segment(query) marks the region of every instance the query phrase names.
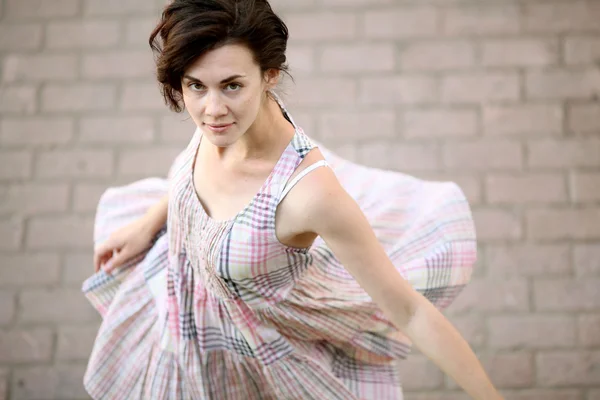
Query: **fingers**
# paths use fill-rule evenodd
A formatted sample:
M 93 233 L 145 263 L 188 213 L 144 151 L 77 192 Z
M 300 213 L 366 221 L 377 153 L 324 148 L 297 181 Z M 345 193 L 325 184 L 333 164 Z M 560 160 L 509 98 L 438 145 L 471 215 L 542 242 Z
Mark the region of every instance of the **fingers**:
M 118 244 L 116 240 L 109 238 L 108 240 L 101 244 L 95 249 L 94 254 L 94 268 L 95 272 L 98 272 L 104 264 L 108 262 L 113 256 L 114 252 L 120 250 Z
M 111 258 L 106 264 L 103 268 L 105 272 L 110 273 L 116 268 L 120 267 L 122 265 L 131 258 L 132 254 L 128 246 L 119 251 L 115 250 L 112 254 Z

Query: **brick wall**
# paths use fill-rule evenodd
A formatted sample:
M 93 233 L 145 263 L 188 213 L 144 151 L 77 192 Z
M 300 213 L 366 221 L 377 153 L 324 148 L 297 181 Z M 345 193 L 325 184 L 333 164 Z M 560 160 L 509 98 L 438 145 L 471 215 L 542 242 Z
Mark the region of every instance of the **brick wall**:
M 460 184 L 473 205 L 481 252 L 475 279 L 447 313 L 477 351 L 493 379 L 510 400 L 600 400 L 600 102 L 600 1 L 564 0 L 481 1 L 425 0 L 279 0 L 272 3 L 283 15 L 292 33 L 289 54 L 296 85 L 284 85 L 292 112 L 308 132 L 344 156 L 368 165 L 400 170 L 426 178 L 451 179 Z M 95 203 L 105 187 L 151 175 L 164 175 L 172 159 L 193 133 L 189 120 L 166 111 L 152 78 L 152 57 L 145 41 L 164 0 L 0 0 L 0 399 L 86 399 L 80 383 L 99 319 L 78 290 L 82 281 L 91 271 L 91 238 Z M 466 399 L 438 369 L 417 353 L 404 366 L 407 400 Z

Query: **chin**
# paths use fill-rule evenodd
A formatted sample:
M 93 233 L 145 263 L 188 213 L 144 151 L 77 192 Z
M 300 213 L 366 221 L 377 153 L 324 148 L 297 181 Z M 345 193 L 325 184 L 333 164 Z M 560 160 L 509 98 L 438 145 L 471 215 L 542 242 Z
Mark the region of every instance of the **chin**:
M 215 146 L 220 147 L 227 147 L 235 143 L 239 139 L 238 135 L 234 134 L 234 132 L 229 132 L 225 134 L 217 134 L 213 132 L 209 129 L 202 129 L 203 135 L 206 138 Z

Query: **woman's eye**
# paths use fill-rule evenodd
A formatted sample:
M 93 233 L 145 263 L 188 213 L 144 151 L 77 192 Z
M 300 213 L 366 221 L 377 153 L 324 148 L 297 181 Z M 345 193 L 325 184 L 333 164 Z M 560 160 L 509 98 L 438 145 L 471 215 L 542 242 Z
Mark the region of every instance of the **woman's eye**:
M 193 90 L 194 91 L 202 91 L 204 88 L 204 86 L 198 83 L 193 83 L 189 85 L 189 88 Z

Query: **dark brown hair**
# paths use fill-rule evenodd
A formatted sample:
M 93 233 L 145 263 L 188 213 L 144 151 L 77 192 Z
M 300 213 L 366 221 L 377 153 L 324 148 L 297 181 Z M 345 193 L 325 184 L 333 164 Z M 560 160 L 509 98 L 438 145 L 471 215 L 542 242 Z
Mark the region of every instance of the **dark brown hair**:
M 181 80 L 187 68 L 199 57 L 209 51 L 228 44 L 242 44 L 247 46 L 253 54 L 256 62 L 263 72 L 273 69 L 288 73 L 285 54 L 288 37 L 288 30 L 285 24 L 272 10 L 267 0 L 175 0 L 165 7 L 160 21 L 149 37 L 149 43 L 155 54 L 157 69 L 157 78 L 166 103 L 173 111 L 180 112 L 183 108 Z

